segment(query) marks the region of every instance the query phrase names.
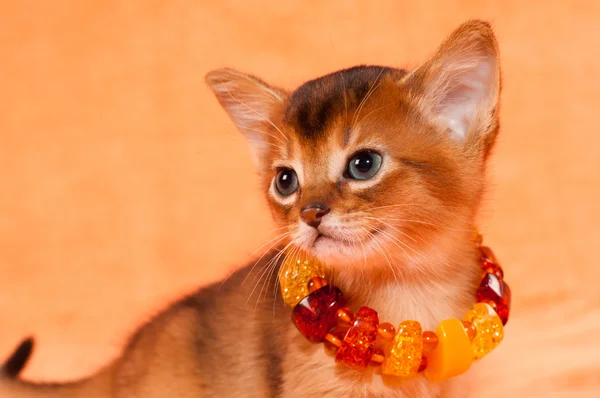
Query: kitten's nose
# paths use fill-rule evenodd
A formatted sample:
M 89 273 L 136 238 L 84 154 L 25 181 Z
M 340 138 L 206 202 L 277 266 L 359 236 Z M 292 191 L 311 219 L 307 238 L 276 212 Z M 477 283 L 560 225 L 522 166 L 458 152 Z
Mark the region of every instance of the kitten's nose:
M 329 213 L 330 209 L 325 206 L 321 204 L 314 204 L 301 209 L 301 218 L 309 225 L 315 228 L 319 226 L 322 217 L 328 213 Z

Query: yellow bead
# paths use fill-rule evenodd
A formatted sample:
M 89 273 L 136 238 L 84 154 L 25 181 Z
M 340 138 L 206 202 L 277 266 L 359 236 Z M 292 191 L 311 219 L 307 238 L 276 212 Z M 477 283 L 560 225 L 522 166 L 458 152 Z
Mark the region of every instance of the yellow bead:
M 421 362 L 423 348 L 422 329 L 420 323 L 415 321 L 404 321 L 399 326 L 391 348 L 382 367 L 382 373 L 389 375 L 400 376 L 410 376 L 417 373 Z
M 473 326 L 476 332 L 475 336 L 472 341 L 472 350 L 474 359 L 480 359 L 490 352 L 502 341 L 504 334 L 502 321 L 490 305 L 485 303 L 477 303 L 466 313 L 464 320 L 470 322 Z
M 279 275 L 279 280 L 281 289 L 281 293 L 284 301 L 288 306 L 293 307 L 301 300 L 309 294 L 308 287 L 308 282 L 314 277 L 324 277 L 323 267 L 318 260 L 311 258 L 302 253 L 298 253 L 289 255 L 290 251 L 282 263 Z
M 436 382 L 440 382 L 459 375 L 467 371 L 471 366 L 473 359 L 471 342 L 460 320 L 453 318 L 441 322 L 436 331 L 438 338 L 438 344 L 428 357 L 428 365 L 424 372 L 426 377 L 431 381 Z

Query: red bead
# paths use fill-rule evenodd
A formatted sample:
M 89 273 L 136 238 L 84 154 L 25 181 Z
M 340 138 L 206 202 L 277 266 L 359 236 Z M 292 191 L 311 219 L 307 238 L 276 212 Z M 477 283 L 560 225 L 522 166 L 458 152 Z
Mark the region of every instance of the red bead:
M 377 336 L 379 319 L 376 311 L 367 307 L 361 307 L 356 314 L 354 322 L 348 331 L 336 356 L 336 361 L 358 370 L 364 370 L 369 365 L 375 349 L 375 343 Z
M 341 291 L 336 287 L 332 285 L 327 285 L 311 293 L 299 302 L 295 307 L 292 313 L 292 320 L 300 332 L 310 341 L 315 343 L 322 342 L 330 329 L 337 325 L 336 311 L 346 304 Z
M 504 326 L 507 322 L 509 317 L 511 302 L 511 291 L 507 283 L 494 274 L 492 273 L 487 273 L 482 280 L 479 287 L 476 292 L 476 296 L 477 302 L 492 302 L 496 311 Z
M 491 273 L 495 274 L 498 278 L 503 279 L 504 275 L 503 270 L 499 264 L 499 263 L 493 252 L 489 247 L 485 246 L 480 246 L 481 260 L 481 264 L 484 272 Z

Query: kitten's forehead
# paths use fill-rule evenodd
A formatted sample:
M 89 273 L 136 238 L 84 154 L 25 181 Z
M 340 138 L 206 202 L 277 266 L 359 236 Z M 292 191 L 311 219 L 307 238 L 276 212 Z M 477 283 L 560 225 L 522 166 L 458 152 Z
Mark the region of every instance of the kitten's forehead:
M 332 124 L 341 121 L 339 128 L 344 135 L 341 139 L 346 139 L 352 124 L 352 119 L 354 112 L 377 84 L 384 78 L 390 75 L 399 79 L 407 72 L 387 67 L 371 66 L 359 66 L 353 68 L 342 70 L 305 83 L 292 93 L 285 111 L 284 122 L 303 140 L 315 141 L 325 137 Z

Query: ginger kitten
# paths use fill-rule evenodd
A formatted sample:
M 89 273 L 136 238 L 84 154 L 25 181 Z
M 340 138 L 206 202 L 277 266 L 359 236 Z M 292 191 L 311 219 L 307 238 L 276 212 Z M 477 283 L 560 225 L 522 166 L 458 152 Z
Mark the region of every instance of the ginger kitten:
M 353 311 L 363 304 L 378 310 L 380 317 L 395 324 L 408 319 L 419 320 L 425 329 L 433 329 L 443 319 L 462 316 L 474 301 L 473 295 L 479 273 L 477 252 L 472 242 L 472 231 L 485 187 L 485 165 L 497 135 L 500 74 L 497 43 L 488 23 L 470 20 L 451 34 L 431 59 L 413 71 L 374 66 L 361 66 L 342 70 L 308 82 L 291 92 L 269 85 L 260 79 L 227 68 L 208 73 L 206 82 L 249 143 L 273 216 L 282 232 L 271 243 L 276 249 L 265 253 L 258 262 L 236 272 L 221 285 L 210 286 L 178 302 L 142 328 L 132 338 L 121 357 L 91 378 L 74 384 L 42 385 L 20 382 L 17 377 L 32 351 L 32 341 L 25 341 L 5 364 L 0 382 L 0 396 L 5 397 L 254 397 L 349 396 L 414 397 L 466 396 L 465 384 L 459 379 L 435 385 L 421 376 L 405 379 L 379 376 L 374 369 L 361 372 L 337 366 L 320 345 L 311 344 L 296 331 L 276 289 L 277 274 L 286 246 L 298 247 L 326 264 L 330 277 L 344 292 Z

